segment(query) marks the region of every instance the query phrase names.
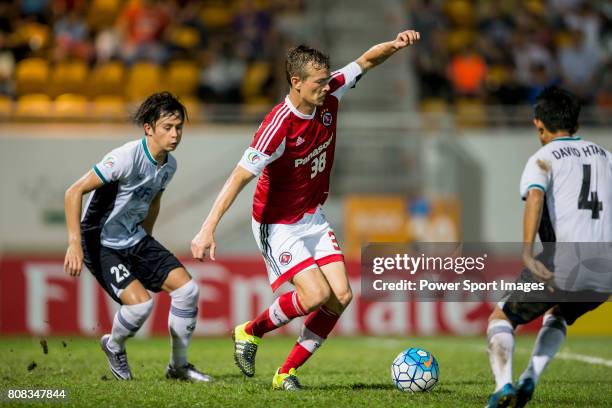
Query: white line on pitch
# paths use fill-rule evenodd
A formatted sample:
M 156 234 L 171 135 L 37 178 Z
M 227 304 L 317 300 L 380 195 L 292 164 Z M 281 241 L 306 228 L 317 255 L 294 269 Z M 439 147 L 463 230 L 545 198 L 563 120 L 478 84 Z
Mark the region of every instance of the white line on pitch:
M 595 365 L 601 365 L 605 366 L 612 367 L 612 360 L 605 359 L 600 357 L 574 353 L 568 352 L 560 352 L 554 357 L 563 360 L 579 361 L 582 362 Z M 515 352 L 522 354 L 531 354 L 532 349 L 522 348 L 515 348 Z M 472 348 L 480 351 L 487 352 L 487 347 L 475 346 Z

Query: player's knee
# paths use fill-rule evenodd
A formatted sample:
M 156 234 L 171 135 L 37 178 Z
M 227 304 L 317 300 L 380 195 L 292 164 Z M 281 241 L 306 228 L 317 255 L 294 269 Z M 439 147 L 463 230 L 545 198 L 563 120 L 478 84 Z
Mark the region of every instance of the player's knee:
M 127 317 L 133 326 L 140 327 L 146 321 L 152 312 L 154 303 L 152 298 L 148 297 L 150 298 L 144 302 L 132 304 L 122 306 L 121 311 L 117 313 L 121 315 L 125 318 Z
M 143 288 L 138 288 L 135 286 L 129 286 L 127 289 L 120 292 L 119 297 L 123 305 L 137 305 L 146 303 L 150 301 L 152 304 L 152 299 L 148 292 Z
M 336 296 L 339 302 L 343 309 L 347 307 L 349 305 L 353 298 L 353 294 L 351 289 L 350 287 L 340 293 L 336 294 Z
M 494 310 L 492 312 L 489 317 L 488 322 L 490 323 L 497 320 L 503 320 L 510 321 L 503 310 L 498 306 L 495 306 Z
M 172 304 L 181 309 L 189 310 L 196 309 L 198 304 L 199 298 L 199 287 L 192 278 L 185 284 L 179 288 L 169 293 L 172 299 Z
M 331 295 L 331 291 L 328 285 L 318 285 L 307 291 L 305 298 L 306 298 L 302 303 L 302 304 L 308 313 L 313 311 L 328 301 Z

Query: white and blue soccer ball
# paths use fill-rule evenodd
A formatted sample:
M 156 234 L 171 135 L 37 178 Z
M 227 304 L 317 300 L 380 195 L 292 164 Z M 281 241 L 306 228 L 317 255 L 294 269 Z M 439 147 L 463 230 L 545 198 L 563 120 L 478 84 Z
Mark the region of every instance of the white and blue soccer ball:
M 437 384 L 439 377 L 439 371 L 438 364 L 434 356 L 426 350 L 418 348 L 409 348 L 399 353 L 391 365 L 391 377 L 394 384 L 400 391 L 415 392 L 429 391 Z

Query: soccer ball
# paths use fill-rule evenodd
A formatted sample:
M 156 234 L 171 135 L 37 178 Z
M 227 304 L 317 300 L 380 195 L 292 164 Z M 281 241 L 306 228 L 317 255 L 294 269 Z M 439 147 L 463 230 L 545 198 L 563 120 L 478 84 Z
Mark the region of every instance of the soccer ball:
M 415 392 L 424 391 L 429 391 L 435 386 L 438 381 L 439 375 L 438 363 L 433 355 L 427 351 L 419 348 L 410 348 L 401 352 L 394 360 L 391 366 L 391 378 L 396 387 L 401 391 Z

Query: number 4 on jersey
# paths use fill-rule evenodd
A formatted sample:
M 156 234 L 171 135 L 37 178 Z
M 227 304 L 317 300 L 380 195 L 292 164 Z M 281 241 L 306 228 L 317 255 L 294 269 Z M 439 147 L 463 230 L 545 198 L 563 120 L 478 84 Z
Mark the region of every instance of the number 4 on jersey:
M 597 191 L 590 192 L 591 172 L 591 165 L 583 165 L 583 180 L 579 197 L 578 204 L 578 209 L 588 210 L 592 210 L 592 219 L 599 219 L 599 214 L 603 209 L 603 203 L 600 201 L 598 201 L 598 195 Z

